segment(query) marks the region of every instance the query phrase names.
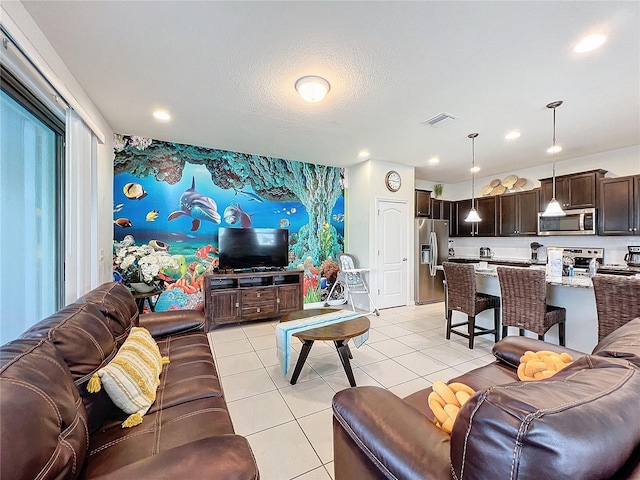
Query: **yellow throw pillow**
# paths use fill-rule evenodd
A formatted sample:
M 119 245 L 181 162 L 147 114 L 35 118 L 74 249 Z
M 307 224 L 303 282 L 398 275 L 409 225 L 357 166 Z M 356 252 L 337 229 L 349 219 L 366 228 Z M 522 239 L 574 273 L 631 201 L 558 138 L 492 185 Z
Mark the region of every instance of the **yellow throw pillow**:
M 531 351 L 527 351 L 520 358 L 521 362 L 517 370 L 518 378 L 523 381 L 531 381 L 545 379 L 554 375 L 560 370 L 564 368 L 573 362 L 572 356 L 565 352 L 559 354 L 549 351 L 541 351 L 535 352 Z
M 142 417 L 148 410 L 155 400 L 162 365 L 169 362 L 167 357 L 162 357 L 155 341 L 148 331 L 141 327 L 134 327 L 112 361 L 94 374 L 88 384 L 87 389 L 91 393 L 99 391 L 102 384 L 113 403 L 126 413 L 131 414 L 122 424 L 122 428 L 136 426 L 142 422 Z
M 461 406 L 476 392 L 466 385 L 461 383 L 455 382 L 448 385 L 440 381 L 435 381 L 432 387 L 433 391 L 429 394 L 428 403 L 435 417 L 434 423 L 445 432 L 450 434 L 454 423 Z

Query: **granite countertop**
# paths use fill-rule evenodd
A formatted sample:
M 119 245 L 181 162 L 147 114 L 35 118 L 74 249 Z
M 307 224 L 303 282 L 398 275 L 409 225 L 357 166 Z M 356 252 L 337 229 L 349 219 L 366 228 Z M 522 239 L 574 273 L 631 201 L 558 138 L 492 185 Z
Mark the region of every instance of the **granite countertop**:
M 602 265 L 598 268 L 598 272 L 603 273 L 614 273 L 627 275 L 640 274 L 640 267 L 633 267 L 625 265 L 618 265 L 606 264 Z
M 549 285 L 591 289 L 593 288 L 591 280 L 589 277 L 579 276 L 567 277 L 569 276 L 557 277 L 546 276 L 546 280 Z M 476 274 L 480 276 L 491 277 L 497 278 L 497 272 L 495 268 L 480 269 L 476 267 Z
M 525 265 L 546 265 L 546 260 L 543 261 L 541 260 L 534 261 L 530 259 L 514 258 L 481 257 L 477 256 L 451 256 L 448 261 L 453 261 L 470 262 L 468 263 L 485 261 L 491 264 L 502 264 Z

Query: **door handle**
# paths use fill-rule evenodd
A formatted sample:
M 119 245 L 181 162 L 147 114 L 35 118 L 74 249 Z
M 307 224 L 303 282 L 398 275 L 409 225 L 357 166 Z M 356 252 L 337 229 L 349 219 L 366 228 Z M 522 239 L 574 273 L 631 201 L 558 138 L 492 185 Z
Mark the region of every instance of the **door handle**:
M 405 257 L 401 260 L 403 261 L 407 261 L 407 258 Z

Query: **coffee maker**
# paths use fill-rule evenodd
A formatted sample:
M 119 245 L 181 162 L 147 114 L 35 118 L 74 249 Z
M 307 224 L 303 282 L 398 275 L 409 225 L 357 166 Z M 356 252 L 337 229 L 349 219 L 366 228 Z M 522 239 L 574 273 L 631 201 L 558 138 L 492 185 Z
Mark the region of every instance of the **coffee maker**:
M 531 252 L 531 260 L 533 261 L 537 261 L 538 259 L 538 249 L 543 246 L 543 245 L 537 242 L 533 242 L 530 244 Z
M 624 259 L 628 266 L 636 267 L 640 267 L 640 246 L 628 246 L 628 253 L 625 255 Z

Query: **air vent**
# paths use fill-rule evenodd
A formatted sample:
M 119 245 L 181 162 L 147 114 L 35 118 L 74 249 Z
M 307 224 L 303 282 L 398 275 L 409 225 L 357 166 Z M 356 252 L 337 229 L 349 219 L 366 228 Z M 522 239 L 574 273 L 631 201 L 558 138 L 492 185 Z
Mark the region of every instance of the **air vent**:
M 457 117 L 455 117 L 452 115 L 444 112 L 436 115 L 427 120 L 426 123 L 436 128 L 439 128 L 449 124 L 456 120 Z

